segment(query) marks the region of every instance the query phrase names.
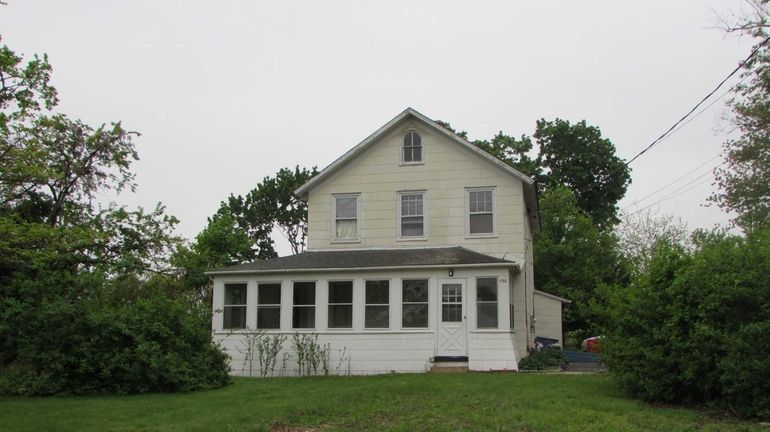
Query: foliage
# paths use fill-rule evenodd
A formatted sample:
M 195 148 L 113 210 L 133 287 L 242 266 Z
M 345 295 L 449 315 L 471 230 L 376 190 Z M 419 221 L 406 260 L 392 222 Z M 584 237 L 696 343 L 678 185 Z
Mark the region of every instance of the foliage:
M 716 185 L 721 189 L 711 196 L 710 200 L 722 208 L 737 213 L 734 223 L 748 233 L 770 224 L 770 67 L 770 46 L 768 46 L 770 9 L 766 0 L 751 0 L 750 3 L 755 14 L 747 16 L 736 23 L 727 25 L 727 30 L 754 37 L 757 41 L 754 48 L 758 50 L 756 55 L 743 64 L 742 78 L 747 81 L 738 84 L 734 90 L 734 95 L 729 103 L 734 114 L 731 120 L 741 137 L 726 141 L 723 146 L 724 165 L 715 170 Z
M 770 327 L 770 280 L 767 270 L 770 266 L 770 229 L 764 229 L 746 238 L 734 237 L 719 233 L 699 233 L 695 238 L 695 251 L 689 252 L 677 245 L 657 244 L 647 270 L 626 291 L 619 291 L 611 302 L 612 324 L 607 327 L 607 342 L 603 348 L 609 366 L 621 385 L 633 395 L 649 401 L 672 402 L 709 402 L 728 405 L 740 415 L 770 418 L 770 370 L 766 366 L 768 350 L 766 330 Z
M 620 251 L 638 271 L 645 271 L 649 263 L 654 245 L 660 242 L 679 245 L 687 249 L 691 246 L 688 229 L 686 223 L 672 215 L 657 215 L 650 210 L 640 213 L 634 213 L 622 216 L 621 223 L 614 228 L 618 238 Z
M 318 344 L 318 334 L 306 334 L 294 333 L 292 336 L 292 348 L 295 353 L 298 366 L 298 375 L 314 375 L 318 373 L 319 369 L 327 376 L 330 370 L 330 346 L 328 343 L 323 345 Z
M 254 359 L 258 362 L 260 377 L 272 376 L 274 373 L 278 356 L 287 338 L 285 335 L 270 335 L 259 329 L 248 329 L 234 333 L 243 337 L 243 347 L 238 349 L 244 356 L 242 371 L 243 374 L 248 367 L 248 376 L 253 376 Z
M 538 351 L 531 352 L 528 356 L 521 359 L 518 365 L 519 369 L 525 371 L 533 371 L 549 369 L 563 369 L 568 365 L 568 360 L 560 347 L 556 346 L 551 346 Z
M 26 63 L 6 46 L 0 48 L 0 283 L 0 393 L 31 394 L 180 391 L 221 386 L 228 381 L 226 356 L 210 342 L 209 322 L 197 303 L 191 302 L 174 277 L 168 257 L 180 241 L 171 232 L 178 221 L 159 204 L 152 211 L 132 210 L 113 204 L 101 207 L 94 203 L 104 192 L 131 189 L 135 187 L 131 164 L 137 157 L 132 139 L 138 134 L 124 130 L 118 122 L 96 128 L 51 111 L 57 105 L 56 90 L 48 84 L 51 68 L 44 56 Z
M 529 136 L 523 135 L 518 139 L 512 136 L 507 135 L 500 131 L 490 140 L 477 140 L 473 143 L 483 150 L 528 176 L 534 178 L 541 175 L 541 168 L 537 160 L 531 158 L 528 154 L 532 151 L 533 147 L 532 139 Z
M 220 212 L 208 219 L 208 224 L 196 237 L 190 245 L 179 245 L 171 258 L 171 263 L 179 270 L 181 283 L 187 291 L 193 293 L 198 300 L 205 304 L 211 305 L 212 287 L 212 280 L 204 273 L 209 270 L 251 261 L 256 258 L 250 238 L 238 225 L 232 215 L 226 212 Z
M 570 190 L 562 186 L 553 186 L 540 197 L 540 211 L 543 229 L 535 235 L 534 261 L 535 269 L 535 285 L 541 290 L 570 299 L 572 303 L 564 310 L 564 322 L 567 329 L 580 330 L 583 337 L 596 335 L 601 317 L 593 311 L 599 309 L 594 303 L 603 301 L 596 288 L 604 284 L 624 283 L 628 276 L 627 265 L 617 252 L 617 240 L 611 232 L 601 230 L 593 224 L 591 218 L 583 213 L 578 206 L 577 199 Z
M 209 324 L 190 312 L 191 305 L 182 300 L 158 294 L 132 302 L 116 304 L 80 301 L 72 296 L 98 288 L 99 279 L 91 275 L 70 274 L 68 280 L 62 280 L 62 274 L 57 272 L 35 280 L 15 280 L 13 288 L 43 297 L 38 305 L 18 301 L 19 296 L 7 298 L 0 313 L 3 350 L 0 393 L 31 395 L 100 393 L 132 393 L 186 391 L 217 387 L 229 383 L 227 355 L 211 343 Z M 50 292 L 49 286 L 55 286 L 67 295 Z
M 273 227 L 277 227 L 283 236 L 287 238 L 294 254 L 300 253 L 304 250 L 307 233 L 307 203 L 294 195 L 293 191 L 311 179 L 317 172 L 315 166 L 310 170 L 296 166 L 293 171 L 287 168 L 280 169 L 275 177 L 267 177 L 244 197 L 231 195 L 226 202 L 222 203 L 218 214 L 230 214 L 237 222 L 239 227 L 250 237 L 256 257 L 260 259 L 275 258 L 277 254 L 273 248 L 273 242 L 270 237 Z
M 541 190 L 560 185 L 568 187 L 576 194 L 578 207 L 592 218 L 593 222 L 602 228 L 618 223 L 616 203 L 624 196 L 630 181 L 630 171 L 623 161 L 615 155 L 615 147 L 608 139 L 603 138 L 598 127 L 587 125 L 584 120 L 573 125 L 569 121 L 558 119 L 552 121 L 538 120 L 534 137 L 539 145 L 538 164 L 545 171 L 538 180 Z
M 111 430 L 159 430 L 175 432 L 197 430 L 260 431 L 358 430 L 363 431 L 566 431 L 605 431 L 634 432 L 638 431 L 767 432 L 767 426 L 696 410 L 641 403 L 622 394 L 607 374 L 526 374 L 467 373 L 463 374 L 391 374 L 374 376 L 285 378 L 279 377 L 266 380 L 250 378 L 234 378 L 234 385 L 213 391 L 117 397 L 0 398 L 0 430 L 81 432 Z

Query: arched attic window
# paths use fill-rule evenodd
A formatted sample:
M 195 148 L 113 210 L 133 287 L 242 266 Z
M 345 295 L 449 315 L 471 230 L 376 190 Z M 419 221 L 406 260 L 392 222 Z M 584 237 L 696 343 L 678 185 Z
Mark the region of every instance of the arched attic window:
M 402 155 L 402 161 L 405 163 L 417 163 L 422 162 L 422 153 L 421 136 L 415 131 L 411 130 L 406 133 L 403 140 Z

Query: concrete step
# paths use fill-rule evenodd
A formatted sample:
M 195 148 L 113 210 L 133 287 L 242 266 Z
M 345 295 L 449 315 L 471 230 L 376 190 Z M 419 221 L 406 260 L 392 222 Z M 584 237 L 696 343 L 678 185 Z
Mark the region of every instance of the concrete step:
M 449 363 L 445 362 L 435 363 L 431 366 L 430 371 L 432 373 L 464 373 L 468 372 L 468 367 L 467 363 L 461 363 L 453 362 Z

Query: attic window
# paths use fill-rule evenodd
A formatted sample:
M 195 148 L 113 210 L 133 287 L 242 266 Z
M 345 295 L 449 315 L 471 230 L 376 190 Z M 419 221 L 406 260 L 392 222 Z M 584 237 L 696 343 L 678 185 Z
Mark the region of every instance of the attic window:
M 422 162 L 422 153 L 421 136 L 415 131 L 408 131 L 404 137 L 403 144 L 402 158 L 404 163 L 417 163 Z

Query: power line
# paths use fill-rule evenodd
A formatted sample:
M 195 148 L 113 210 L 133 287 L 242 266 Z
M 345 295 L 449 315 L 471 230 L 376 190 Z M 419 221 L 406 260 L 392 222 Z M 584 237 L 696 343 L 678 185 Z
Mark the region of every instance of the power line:
M 672 181 L 662 187 L 638 200 L 633 203 L 622 209 L 624 211 L 631 207 L 639 205 L 642 202 L 675 184 L 680 180 L 688 176 L 705 165 L 721 156 L 719 153 L 708 160 L 702 163 L 691 170 Z
M 631 216 L 656 205 L 682 195 L 712 180 L 715 175 L 714 170 L 724 164 L 726 162 L 722 162 L 694 179 L 675 190 L 668 195 L 649 205 L 635 211 L 627 215 Z M 691 185 L 702 178 L 707 175 L 711 175 L 704 180 L 685 190 L 683 189 Z
M 768 37 L 755 47 L 755 49 L 741 62 L 710 92 L 704 97 L 689 111 L 666 131 L 645 148 L 628 161 L 625 165 L 629 165 L 656 145 L 681 124 L 707 100 L 712 96 L 731 78 L 744 67 L 745 64 L 753 58 L 766 43 L 770 42 L 770 37 Z

